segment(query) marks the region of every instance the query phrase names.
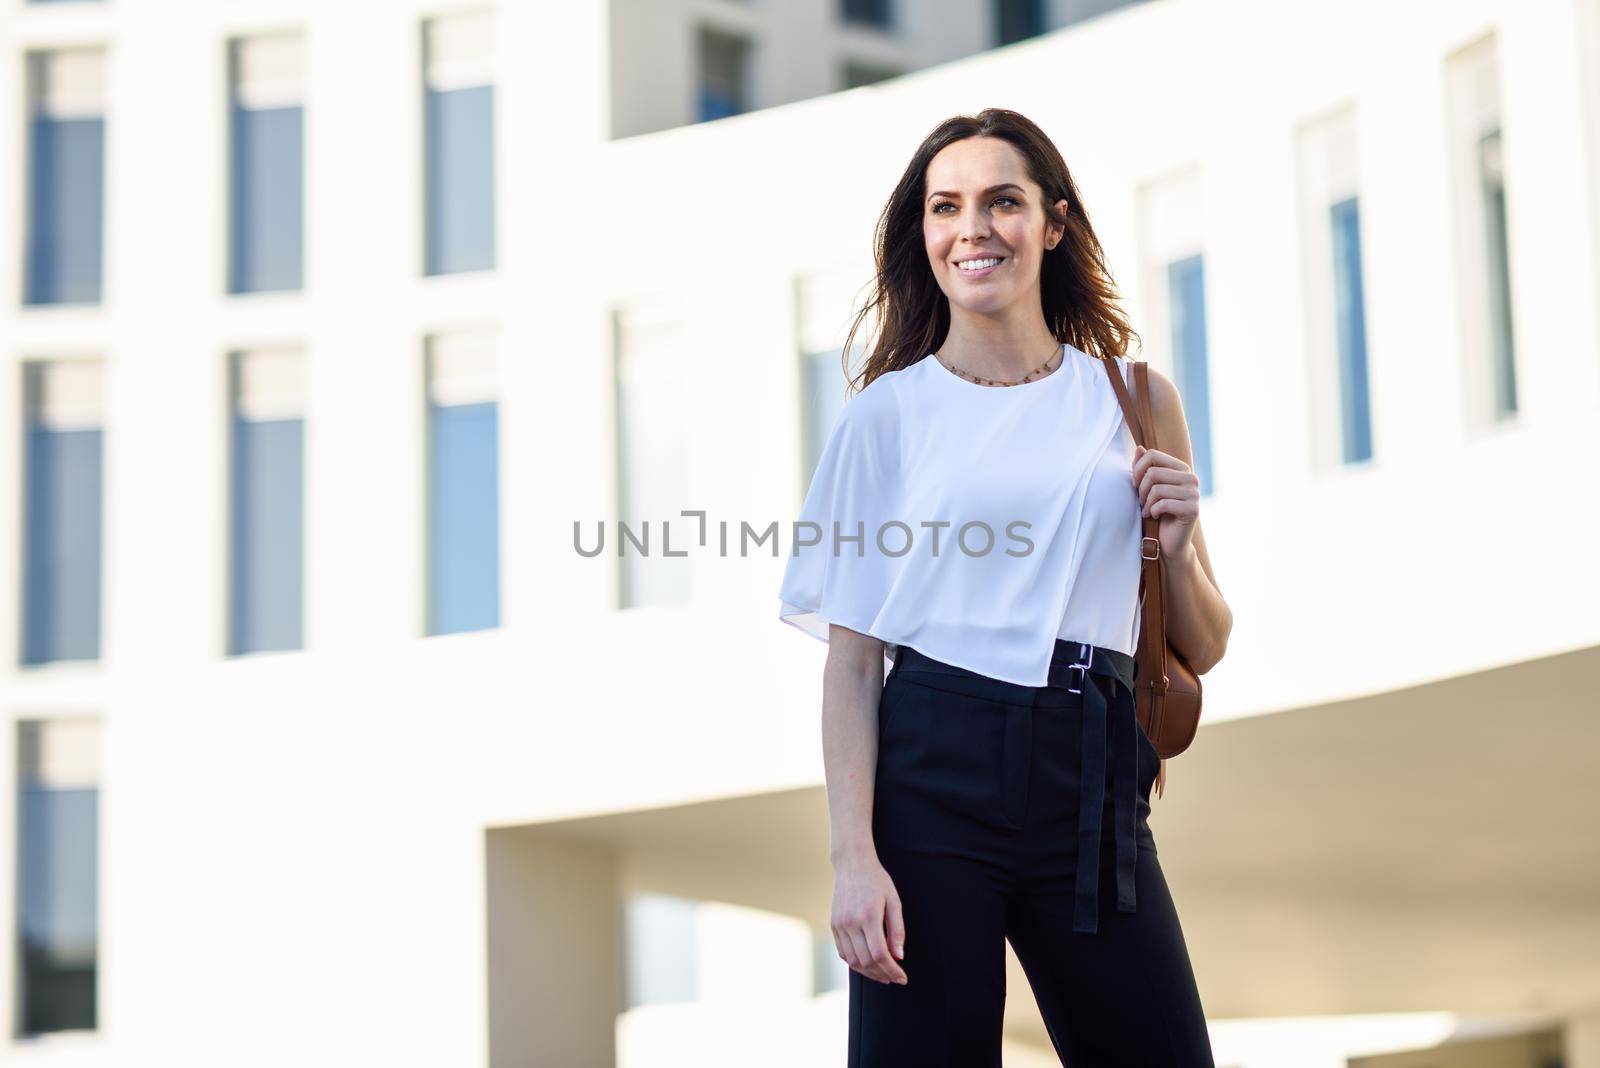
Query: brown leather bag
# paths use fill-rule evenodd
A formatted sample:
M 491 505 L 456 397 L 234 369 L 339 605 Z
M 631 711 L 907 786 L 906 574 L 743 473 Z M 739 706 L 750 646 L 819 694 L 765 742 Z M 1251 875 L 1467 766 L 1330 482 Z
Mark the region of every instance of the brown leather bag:
M 1199 676 L 1166 640 L 1164 612 L 1165 571 L 1158 538 L 1160 517 L 1143 517 L 1142 566 L 1139 592 L 1142 606 L 1141 634 L 1136 656 L 1136 716 L 1162 758 L 1155 785 L 1158 798 L 1164 790 L 1167 759 L 1185 751 L 1193 741 L 1199 725 L 1202 690 Z M 1130 361 L 1138 404 L 1137 410 L 1113 358 L 1101 357 L 1135 442 L 1149 450 L 1158 448 L 1151 409 L 1147 361 Z

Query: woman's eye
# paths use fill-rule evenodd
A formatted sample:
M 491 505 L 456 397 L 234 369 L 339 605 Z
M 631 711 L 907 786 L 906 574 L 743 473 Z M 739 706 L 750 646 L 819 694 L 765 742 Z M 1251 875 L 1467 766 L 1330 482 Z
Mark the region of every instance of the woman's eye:
M 997 203 L 1003 200 L 1015 205 L 1019 203 L 1015 198 L 1007 195 L 1002 195 L 995 198 L 991 203 Z M 955 207 L 951 202 L 941 202 L 932 209 L 933 213 L 938 214 L 944 207 Z

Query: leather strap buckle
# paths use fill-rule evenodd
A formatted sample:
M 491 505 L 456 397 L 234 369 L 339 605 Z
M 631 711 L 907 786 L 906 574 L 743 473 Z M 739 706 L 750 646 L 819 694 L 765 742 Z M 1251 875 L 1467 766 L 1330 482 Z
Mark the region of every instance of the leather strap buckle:
M 1143 536 L 1141 543 L 1141 558 L 1147 560 L 1154 560 L 1159 558 L 1160 554 L 1160 544 L 1158 538 L 1149 536 Z

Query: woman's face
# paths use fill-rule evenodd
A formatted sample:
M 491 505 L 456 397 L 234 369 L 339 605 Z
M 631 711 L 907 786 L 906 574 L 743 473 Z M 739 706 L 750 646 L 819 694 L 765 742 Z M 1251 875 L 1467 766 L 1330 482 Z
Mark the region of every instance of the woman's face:
M 1023 155 L 1004 139 L 978 136 L 956 141 L 935 154 L 926 171 L 922 229 L 933 274 L 951 303 L 979 313 L 998 313 L 1026 298 L 1032 303 L 1018 306 L 1037 311 L 1040 270 L 1044 252 L 1059 241 L 1064 228 L 1047 220 L 1039 187 L 1027 176 Z M 997 258 L 999 262 L 978 271 L 959 266 L 964 261 Z M 1067 202 L 1061 199 L 1056 206 L 1064 212 Z

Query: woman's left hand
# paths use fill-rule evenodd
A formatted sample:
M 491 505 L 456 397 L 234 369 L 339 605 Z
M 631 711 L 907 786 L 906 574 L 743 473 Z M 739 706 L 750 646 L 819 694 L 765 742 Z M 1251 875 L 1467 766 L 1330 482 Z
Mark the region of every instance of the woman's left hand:
M 1143 515 L 1159 517 L 1159 542 L 1162 555 L 1170 559 L 1188 552 L 1198 517 L 1200 496 L 1198 478 L 1186 462 L 1168 453 L 1136 444 L 1131 474 L 1140 500 Z

